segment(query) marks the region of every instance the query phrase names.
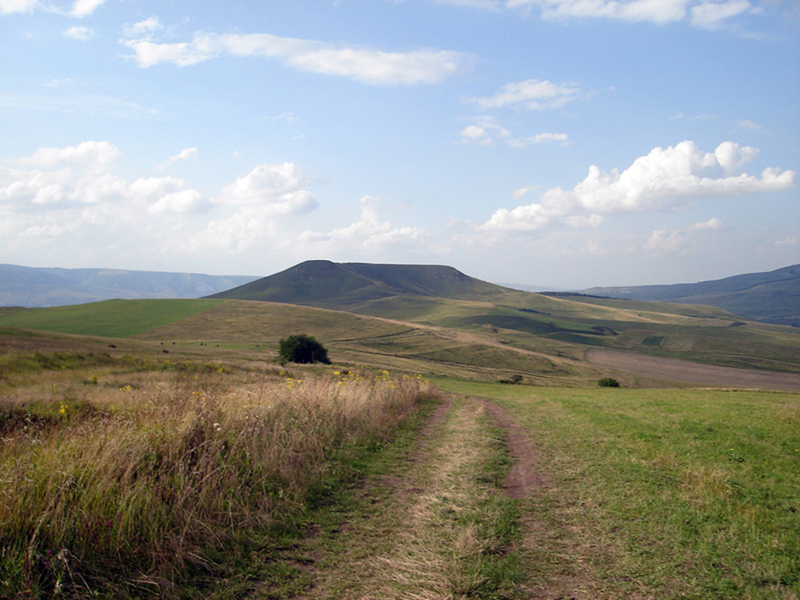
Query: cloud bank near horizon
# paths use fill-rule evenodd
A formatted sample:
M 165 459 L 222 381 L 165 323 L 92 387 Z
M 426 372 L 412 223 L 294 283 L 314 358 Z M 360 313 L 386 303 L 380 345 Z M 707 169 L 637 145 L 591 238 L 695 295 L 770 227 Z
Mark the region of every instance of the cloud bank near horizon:
M 588 176 L 571 190 L 552 188 L 542 194 L 538 203 L 517 206 L 513 209 L 499 209 L 478 229 L 483 231 L 514 232 L 534 231 L 558 222 L 575 227 L 587 226 L 598 227 L 607 215 L 640 212 L 661 212 L 679 207 L 692 200 L 785 190 L 795 185 L 796 172 L 790 170 L 784 171 L 778 168 L 766 168 L 759 177 L 738 171 L 758 156 L 758 150 L 750 146 L 741 147 L 733 142 L 723 142 L 713 152 L 702 152 L 693 141 L 684 141 L 673 147 L 653 149 L 649 154 L 636 159 L 632 165 L 621 173 L 615 169 L 608 173 L 593 165 L 589 168 Z

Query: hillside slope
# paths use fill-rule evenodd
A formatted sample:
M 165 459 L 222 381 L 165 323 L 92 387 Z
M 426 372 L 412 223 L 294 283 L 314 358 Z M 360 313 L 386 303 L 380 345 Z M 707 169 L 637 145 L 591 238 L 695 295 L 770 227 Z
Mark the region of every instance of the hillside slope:
M 632 300 L 653 301 L 687 304 L 702 304 L 720 307 L 729 312 L 751 319 L 774 324 L 800 326 L 800 265 L 795 265 L 769 272 L 746 274 L 721 279 L 690 284 L 660 285 L 625 287 L 598 287 L 587 289 L 584 293 L 599 296 Z
M 398 265 L 355 263 L 338 263 L 322 260 L 315 260 L 302 263 L 284 271 L 211 296 L 211 298 L 269 301 L 341 310 L 352 310 L 369 302 L 389 298 L 406 296 L 448 298 L 464 300 L 489 300 L 503 295 L 510 290 L 468 276 L 451 267 L 434 265 Z

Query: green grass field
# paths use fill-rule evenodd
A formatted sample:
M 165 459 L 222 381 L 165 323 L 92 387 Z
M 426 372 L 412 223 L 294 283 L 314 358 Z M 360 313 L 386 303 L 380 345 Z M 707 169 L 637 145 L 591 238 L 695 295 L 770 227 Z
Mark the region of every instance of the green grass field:
M 460 393 L 490 398 L 503 406 L 525 427 L 542 457 L 538 466 L 550 483 L 526 504 L 534 519 L 540 519 L 560 535 L 543 534 L 526 558 L 541 583 L 556 579 L 564 568 L 588 577 L 596 597 L 693 598 L 796 598 L 800 587 L 800 397 L 795 394 L 691 390 L 547 389 L 436 380 L 438 386 Z
M 171 300 L 112 300 L 96 303 L 47 308 L 24 309 L 0 315 L 0 324 L 10 327 L 26 329 L 42 330 L 51 332 L 115 338 L 126 338 L 177 322 L 215 306 L 220 300 Z
M 126 471 L 124 452 L 109 452 L 120 459 L 116 472 L 134 476 L 170 457 L 178 467 L 135 490 L 145 501 L 156 488 L 166 499 L 159 518 L 172 544 L 192 522 L 193 489 L 206 484 L 190 478 L 195 446 L 220 450 L 203 468 L 215 478 L 230 466 L 228 448 L 239 448 L 253 405 L 273 415 L 271 394 L 288 395 L 300 409 L 309 399 L 304 390 L 318 389 L 332 408 L 342 405 L 338 382 L 365 385 L 362 371 L 390 390 L 406 373 L 432 375 L 439 389 L 497 402 L 522 425 L 537 453 L 531 465 L 545 482 L 525 498 L 506 501 L 493 474 L 507 469 L 503 431 L 495 430 L 477 401 L 458 399 L 438 430 L 415 439 L 424 419 L 404 431 L 403 447 L 369 442 L 358 450 L 358 474 L 332 459 L 304 415 L 287 412 L 281 436 L 297 435 L 304 443 L 275 464 L 303 466 L 308 456 L 322 457 L 323 478 L 264 528 L 232 528 L 180 555 L 186 589 L 166 589 L 163 556 L 169 549 L 155 542 L 128 556 L 137 569 L 162 576 L 126 587 L 128 596 L 201 597 L 203 589 L 215 589 L 211 597 L 228 598 L 223 579 L 236 580 L 236 591 L 268 590 L 275 599 L 315 594 L 323 581 L 328 598 L 424 596 L 428 584 L 453 597 L 505 599 L 574 597 L 591 598 L 798 599 L 800 586 L 800 394 L 682 388 L 667 381 L 645 382 L 661 389 L 599 389 L 596 381 L 607 374 L 583 361 L 584 344 L 555 339 L 551 335 L 583 336 L 615 343 L 613 347 L 690 357 L 705 353 L 717 360 L 774 366 L 792 362 L 798 335 L 791 329 L 670 313 L 636 314 L 602 306 L 609 320 L 585 320 L 575 302 L 556 319 L 554 308 L 561 300 L 547 298 L 527 311 L 481 303 L 427 302 L 423 319 L 480 318 L 459 329 L 304 307 L 248 301 L 116 301 L 55 309 L 28 309 L 0 312 L 0 399 L 8 409 L 2 423 L 4 463 L 0 481 L 23 483 L 46 517 L 63 516 L 90 476 L 93 446 L 71 436 L 72 427 L 88 440 L 132 451 L 125 435 L 136 431 L 137 469 Z M 5 578 L 23 577 L 49 591 L 57 584 L 83 590 L 70 571 L 84 551 L 66 516 L 60 536 L 46 549 L 33 521 L 21 538 L 2 538 L 17 554 Z M 334 365 L 282 368 L 274 362 L 279 339 L 300 331 L 314 335 L 327 346 Z M 563 330 L 541 335 L 480 320 L 481 315 L 548 323 Z M 179 404 L 192 409 L 166 429 L 158 419 L 137 430 L 138 419 Z M 182 485 L 180 525 L 166 525 L 171 490 Z M 19 458 L 23 449 L 47 480 L 38 487 Z M 98 537 L 117 509 L 102 505 L 106 521 L 84 524 Z M 261 511 L 257 493 L 236 510 L 245 515 Z M 210 519 L 227 519 L 221 506 L 209 493 Z M 64 539 L 71 544 L 59 563 L 48 562 Z M 618 336 L 587 334 L 595 326 L 621 329 Z M 362 480 L 376 462 L 390 461 L 371 481 Z M 33 573 L 25 561 L 33 547 L 41 573 Z M 41 463 L 37 457 L 50 437 L 58 442 Z M 108 582 L 102 567 L 92 568 L 91 582 Z M 270 502 L 289 497 L 272 489 L 266 486 Z M 517 374 L 526 385 L 499 385 Z M 0 530 L 11 523 L 10 513 L 0 513 Z M 115 535 L 137 530 L 131 519 Z M 384 577 L 374 590 L 363 586 L 379 575 Z M 500 512 L 488 523 L 487 505 Z M 319 429 L 332 419 L 319 418 L 312 425 Z M 330 434 L 344 445 L 350 434 Z M 96 497 L 81 510 L 91 516 Z M 231 398 L 231 414 L 219 410 Z M 454 478 L 436 477 L 448 468 Z M 202 526 L 191 535 L 202 541 Z M 205 437 L 194 436 L 197 422 Z

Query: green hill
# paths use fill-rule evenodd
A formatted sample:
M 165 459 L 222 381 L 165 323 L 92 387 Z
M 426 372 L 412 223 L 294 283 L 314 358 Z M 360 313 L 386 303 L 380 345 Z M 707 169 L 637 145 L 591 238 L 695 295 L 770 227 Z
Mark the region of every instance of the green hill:
M 354 311 L 372 301 L 405 296 L 451 298 L 465 300 L 475 300 L 496 298 L 511 290 L 470 277 L 451 267 L 431 265 L 389 265 L 358 263 L 337 263 L 319 260 L 302 263 L 284 271 L 211 296 L 218 299 L 260 300 L 342 310 Z
M 800 265 L 795 265 L 769 272 L 746 274 L 717 280 L 688 284 L 660 285 L 625 287 L 598 287 L 585 290 L 586 294 L 624 299 L 689 304 L 702 304 L 720 307 L 729 312 L 751 319 L 769 323 L 800 327 Z
M 711 365 L 800 373 L 800 330 L 749 321 L 713 306 L 626 300 L 575 295 L 547 295 L 518 291 L 477 280 L 447 266 L 381 265 L 312 261 L 203 300 L 117 301 L 47 309 L 24 309 L 0 313 L 0 327 L 127 339 L 141 343 L 170 344 L 170 352 L 205 353 L 213 348 L 247 360 L 273 360 L 280 338 L 300 332 L 313 335 L 330 349 L 333 360 L 427 373 L 497 379 L 520 373 L 538 383 L 584 381 L 599 373 L 590 362 L 599 350 L 694 361 Z

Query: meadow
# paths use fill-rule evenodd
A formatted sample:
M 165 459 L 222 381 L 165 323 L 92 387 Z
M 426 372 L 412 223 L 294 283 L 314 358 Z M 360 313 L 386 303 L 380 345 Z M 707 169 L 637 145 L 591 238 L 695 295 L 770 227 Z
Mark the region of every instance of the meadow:
M 38 352 L 4 358 L 0 402 L 0 597 L 206 597 L 222 594 L 219 586 L 243 579 L 232 563 L 247 563 L 248 553 L 274 546 L 282 528 L 290 528 L 330 485 L 344 485 L 358 474 L 346 462 L 389 440 L 397 426 L 431 394 L 419 378 L 364 371 L 290 373 L 277 366 L 243 370 L 220 362 L 192 362 L 129 356 L 122 358 L 64 352 Z M 239 591 L 252 588 L 245 581 Z
M 559 588 L 580 598 L 797 598 L 800 591 L 800 397 L 796 394 L 727 390 L 556 389 L 436 380 L 438 388 L 494 400 L 522 424 L 539 454 L 536 467 L 546 481 L 524 504 L 524 511 L 538 524 L 523 557 L 530 576 L 539 586 Z
M 724 387 L 608 370 L 587 361 L 588 338 L 613 349 L 686 358 L 706 355 L 708 363 L 767 366 L 776 377 L 794 377 L 798 335 L 788 328 L 738 323 L 722 311 L 639 303 L 618 305 L 523 296 L 526 306 L 411 298 L 380 301 L 397 312 L 390 318 L 271 303 L 233 300 L 114 301 L 79 307 L 0 311 L 0 597 L 217 598 L 385 598 L 768 599 L 795 600 L 800 596 L 800 394 Z M 278 340 L 297 331 L 313 334 L 328 348 L 332 366 L 277 364 Z M 522 461 L 534 483 L 517 496 L 504 488 Z M 599 378 L 617 377 L 623 388 L 598 388 Z M 527 453 L 512 453 L 522 431 Z

